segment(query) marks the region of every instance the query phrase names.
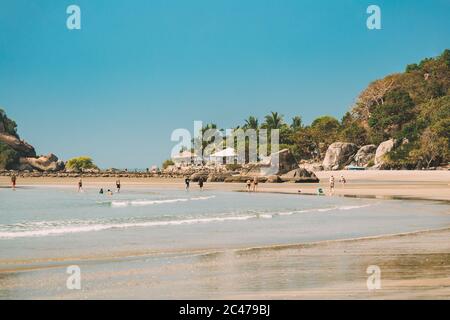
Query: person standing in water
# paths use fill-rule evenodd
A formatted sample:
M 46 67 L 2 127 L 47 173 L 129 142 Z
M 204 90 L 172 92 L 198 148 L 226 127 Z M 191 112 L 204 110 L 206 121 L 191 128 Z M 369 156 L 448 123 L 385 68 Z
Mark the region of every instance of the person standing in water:
M 330 194 L 333 195 L 334 195 L 335 179 L 333 175 L 331 175 L 329 182 L 330 190 Z
M 258 182 L 258 178 L 256 177 L 254 177 L 253 182 L 253 192 L 256 192 L 257 190 Z
M 14 192 L 16 188 L 16 182 L 17 178 L 15 174 L 14 173 L 11 177 L 12 190 L 13 188 Z
M 185 186 L 186 190 L 189 190 L 190 184 L 190 179 L 191 178 L 187 177 L 185 179 Z
M 83 190 L 83 185 L 82 178 L 80 178 L 78 182 L 78 192 L 82 192 Z
M 252 184 L 250 179 L 249 178 L 246 182 L 247 193 L 248 192 L 252 191 L 251 190 L 251 184 Z
M 117 182 L 116 183 L 117 193 L 120 193 L 121 185 L 120 179 L 119 179 L 115 181 Z
M 202 189 L 203 191 L 203 188 L 204 182 L 202 177 L 200 177 L 198 183 L 201 191 Z

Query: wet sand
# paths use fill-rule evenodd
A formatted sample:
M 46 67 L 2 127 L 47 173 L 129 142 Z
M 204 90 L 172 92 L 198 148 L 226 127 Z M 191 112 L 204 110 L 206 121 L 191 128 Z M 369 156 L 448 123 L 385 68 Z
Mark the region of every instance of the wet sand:
M 248 250 L 228 250 L 161 257 L 149 256 L 130 257 L 118 260 L 77 262 L 82 271 L 82 290 L 67 290 L 64 285 L 67 278 L 66 267 L 72 263 L 29 271 L 0 273 L 0 298 L 61 299 L 259 299 L 450 299 L 450 229 L 342 241 L 331 241 L 318 243 L 259 248 Z M 366 270 L 369 265 L 377 265 L 381 271 L 381 290 L 368 290 L 366 283 L 368 276 Z

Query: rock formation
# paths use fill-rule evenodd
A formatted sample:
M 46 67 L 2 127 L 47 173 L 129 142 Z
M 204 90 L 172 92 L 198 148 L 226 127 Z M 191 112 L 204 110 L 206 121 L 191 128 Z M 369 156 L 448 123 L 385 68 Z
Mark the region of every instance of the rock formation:
M 242 175 L 251 176 L 260 176 L 281 175 L 298 168 L 298 164 L 296 160 L 292 154 L 288 149 L 284 149 L 272 154 L 258 163 L 254 164 L 249 164 L 244 167 L 242 171 Z
M 390 139 L 381 143 L 376 150 L 375 157 L 375 168 L 382 168 L 385 162 L 386 154 L 393 150 L 394 147 L 396 142 L 394 139 Z
M 317 183 L 320 181 L 314 173 L 303 168 L 299 168 L 294 170 L 293 170 L 285 174 L 280 177 L 283 182 L 305 183 Z
M 329 146 L 322 164 L 324 170 L 338 170 L 343 168 L 347 165 L 350 164 L 353 159 L 353 157 L 356 153 L 358 151 L 358 147 L 352 143 L 336 142 Z
M 64 169 L 64 162 L 58 160 L 58 158 L 54 154 L 50 154 L 46 156 L 40 156 L 39 158 L 31 157 L 21 157 L 19 160 L 19 170 L 23 170 L 54 171 L 59 171 Z
M 42 171 L 58 171 L 64 169 L 64 163 L 58 160 L 58 159 L 53 153 L 45 156 L 36 157 L 36 153 L 34 147 L 19 138 L 16 132 L 16 126 L 15 122 L 8 118 L 3 110 L 0 110 L 0 145 L 5 153 L 3 160 L 0 164 L 0 169 L 10 169 L 35 171 L 33 170 Z
M 0 142 L 3 142 L 17 152 L 18 152 L 20 156 L 33 157 L 37 156 L 36 155 L 35 149 L 29 144 L 15 136 L 5 133 L 3 127 L 3 133 L 0 129 Z
M 374 159 L 376 150 L 377 150 L 377 146 L 375 145 L 365 145 L 359 149 L 354 157 L 352 164 L 358 166 L 363 167 L 367 167 L 372 160 Z

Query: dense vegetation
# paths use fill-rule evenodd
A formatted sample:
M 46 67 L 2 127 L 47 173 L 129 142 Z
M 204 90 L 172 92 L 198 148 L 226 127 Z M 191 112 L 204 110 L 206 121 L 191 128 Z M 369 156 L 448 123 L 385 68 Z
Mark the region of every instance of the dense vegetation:
M 73 158 L 67 161 L 66 165 L 66 169 L 78 171 L 89 169 L 98 169 L 98 168 L 90 157 L 83 156 L 79 157 Z
M 0 141 L 0 169 L 10 169 L 12 165 L 18 161 L 19 154 L 16 151 L 6 144 Z M 7 117 L 3 109 L 0 109 L 0 133 L 4 133 L 18 137 L 17 132 L 17 126 L 15 122 Z
M 304 125 L 300 116 L 295 116 L 289 124 L 280 113 L 273 112 L 265 117 L 262 124 L 255 116 L 250 116 L 240 127 L 246 129 L 280 129 L 280 148 L 289 148 L 299 160 L 321 161 L 329 145 L 337 141 L 354 143 L 359 146 L 370 144 L 377 145 L 384 141 L 392 138 L 396 140 L 397 146 L 388 156 L 387 166 L 393 168 L 405 168 L 410 169 L 427 167 L 449 163 L 450 156 L 450 50 L 445 50 L 439 57 L 425 59 L 418 64 L 408 65 L 404 73 L 393 74 L 371 83 L 359 96 L 356 102 L 340 121 L 332 116 L 323 116 L 316 119 L 309 125 Z M 213 123 L 205 128 L 217 128 Z

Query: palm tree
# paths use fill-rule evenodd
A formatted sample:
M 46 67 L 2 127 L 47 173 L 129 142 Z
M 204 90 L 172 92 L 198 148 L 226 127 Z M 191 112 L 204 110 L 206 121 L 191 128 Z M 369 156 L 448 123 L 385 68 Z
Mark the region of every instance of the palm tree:
M 252 129 L 257 130 L 259 126 L 259 124 L 258 119 L 253 116 L 249 116 L 249 118 L 245 120 L 245 123 L 244 128 L 247 129 Z
M 277 112 L 271 112 L 271 113 L 272 114 L 265 116 L 265 121 L 264 126 L 268 129 L 280 129 L 283 124 L 283 115 L 281 115 Z
M 299 116 L 295 116 L 292 120 L 291 128 L 295 130 L 302 128 L 302 118 Z

